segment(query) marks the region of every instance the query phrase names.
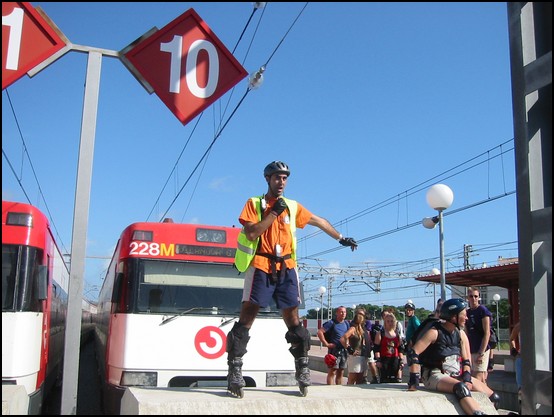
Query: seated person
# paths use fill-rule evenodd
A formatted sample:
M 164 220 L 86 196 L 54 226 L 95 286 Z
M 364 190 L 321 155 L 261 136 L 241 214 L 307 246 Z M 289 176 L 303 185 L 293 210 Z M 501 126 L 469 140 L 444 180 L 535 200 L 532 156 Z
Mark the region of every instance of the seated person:
M 410 378 L 408 384 L 408 391 L 416 391 L 421 379 L 427 389 L 448 393 L 454 393 L 458 399 L 463 410 L 470 415 L 483 415 L 478 402 L 472 398 L 471 391 L 485 392 L 497 409 L 500 397 L 483 382 L 471 376 L 471 357 L 468 338 L 465 331 L 459 330 L 464 326 L 467 319 L 467 303 L 462 299 L 449 299 L 443 303 L 440 310 L 440 320 L 423 330 L 415 342 L 412 348 L 408 350 L 407 358 L 410 369 Z

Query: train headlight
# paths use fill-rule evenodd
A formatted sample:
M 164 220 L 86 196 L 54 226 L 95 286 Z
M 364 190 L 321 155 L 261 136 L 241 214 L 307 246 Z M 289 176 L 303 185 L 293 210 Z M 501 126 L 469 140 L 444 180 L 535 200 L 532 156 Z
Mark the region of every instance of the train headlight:
M 122 386 L 148 386 L 157 387 L 157 372 L 126 371 L 123 371 L 120 384 Z

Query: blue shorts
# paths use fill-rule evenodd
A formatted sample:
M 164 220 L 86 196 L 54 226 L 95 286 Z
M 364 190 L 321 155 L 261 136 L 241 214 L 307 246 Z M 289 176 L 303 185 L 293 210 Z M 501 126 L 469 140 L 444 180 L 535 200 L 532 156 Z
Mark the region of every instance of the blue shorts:
M 291 269 L 287 268 L 283 277 L 277 279 L 276 283 L 272 281 L 271 274 L 250 266 L 245 273 L 245 277 L 242 301 L 248 301 L 264 309 L 269 306 L 272 297 L 275 301 L 277 308 L 281 310 L 286 308 L 297 307 L 301 302 L 298 274 L 295 268 Z

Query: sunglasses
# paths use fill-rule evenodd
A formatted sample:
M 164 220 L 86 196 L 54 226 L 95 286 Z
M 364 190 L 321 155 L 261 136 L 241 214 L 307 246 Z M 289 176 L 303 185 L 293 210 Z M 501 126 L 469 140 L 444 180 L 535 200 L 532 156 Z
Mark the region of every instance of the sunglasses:
M 479 295 L 469 295 L 468 298 L 479 298 Z

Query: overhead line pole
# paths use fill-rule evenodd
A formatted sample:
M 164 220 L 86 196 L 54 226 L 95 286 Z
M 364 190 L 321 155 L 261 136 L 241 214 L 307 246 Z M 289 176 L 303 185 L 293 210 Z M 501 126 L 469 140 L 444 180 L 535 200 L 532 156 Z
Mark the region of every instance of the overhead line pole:
M 77 406 L 78 377 L 81 333 L 81 320 L 83 293 L 87 235 L 94 148 L 99 92 L 101 65 L 103 55 L 119 58 L 119 52 L 86 46 L 68 44 L 68 50 L 88 53 L 88 58 L 85 88 L 76 186 L 73 225 L 67 317 L 64 351 L 63 378 L 61 408 L 61 415 L 77 415 Z M 29 71 L 30 77 L 43 69 L 60 56 L 55 56 Z

